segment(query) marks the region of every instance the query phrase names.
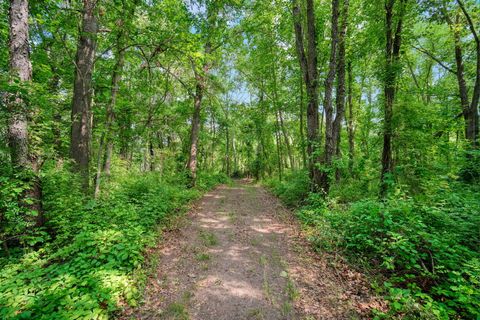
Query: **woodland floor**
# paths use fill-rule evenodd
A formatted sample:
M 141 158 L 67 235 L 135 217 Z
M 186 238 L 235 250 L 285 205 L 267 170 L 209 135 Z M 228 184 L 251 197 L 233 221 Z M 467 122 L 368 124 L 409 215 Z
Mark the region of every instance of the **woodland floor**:
M 140 307 L 126 310 L 121 319 L 185 319 L 214 320 L 261 319 L 359 319 L 368 318 L 372 308 L 384 308 L 386 304 L 369 293 L 369 286 L 362 275 L 348 268 L 344 263 L 332 262 L 332 257 L 314 252 L 302 233 L 291 212 L 283 207 L 278 200 L 261 187 L 242 179 L 231 186 L 222 185 L 200 199 L 186 216 L 181 219 L 174 229 L 163 234 L 163 240 L 150 252 L 154 269 L 147 282 L 143 303 Z

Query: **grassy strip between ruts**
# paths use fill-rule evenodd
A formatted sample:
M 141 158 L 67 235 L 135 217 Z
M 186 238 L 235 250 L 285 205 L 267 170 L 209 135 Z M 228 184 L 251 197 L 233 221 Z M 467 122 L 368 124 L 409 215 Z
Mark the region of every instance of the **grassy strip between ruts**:
M 66 172 L 58 172 L 44 178 L 45 206 L 48 220 L 47 229 L 37 235 L 40 239 L 35 249 L 26 247 L 0 259 L 0 319 L 107 319 L 123 306 L 137 304 L 140 297 L 139 288 L 144 280 L 145 249 L 155 244 L 159 231 L 170 219 L 184 212 L 187 204 L 218 183 L 225 182 L 225 177 L 218 175 L 201 175 L 196 189 L 187 189 L 181 178 L 162 179 L 154 174 L 139 174 L 134 177 L 124 177 L 110 184 L 111 189 L 106 197 L 96 201 L 85 201 L 78 189 L 71 186 L 72 178 Z

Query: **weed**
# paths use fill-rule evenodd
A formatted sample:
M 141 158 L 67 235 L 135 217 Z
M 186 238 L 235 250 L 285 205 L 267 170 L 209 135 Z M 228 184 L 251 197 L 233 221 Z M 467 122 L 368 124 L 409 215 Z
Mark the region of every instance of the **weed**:
M 253 309 L 252 309 L 247 312 L 247 318 L 252 319 L 263 320 L 264 318 L 263 311 L 261 309 L 257 308 Z
M 292 305 L 288 302 L 286 301 L 282 304 L 281 309 L 281 313 L 283 317 L 285 317 L 289 315 L 292 310 Z
M 189 315 L 187 310 L 184 304 L 176 302 L 174 302 L 168 306 L 165 312 L 165 315 L 170 318 L 172 318 L 176 320 L 189 320 Z
M 211 259 L 210 255 L 207 253 L 200 253 L 196 254 L 196 259 L 199 261 L 207 261 Z
M 286 286 L 285 291 L 290 301 L 294 301 L 299 298 L 299 293 L 295 286 L 293 282 L 290 278 L 289 279 L 288 277 Z
M 219 243 L 218 239 L 214 233 L 202 230 L 199 235 L 203 242 L 205 246 L 214 246 L 218 244 Z

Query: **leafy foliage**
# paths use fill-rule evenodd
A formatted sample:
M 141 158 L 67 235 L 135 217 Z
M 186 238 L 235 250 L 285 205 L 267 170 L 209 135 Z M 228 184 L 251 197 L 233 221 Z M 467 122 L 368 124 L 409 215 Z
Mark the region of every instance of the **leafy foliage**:
M 285 183 L 281 183 L 278 179 L 272 179 L 265 181 L 265 184 L 272 189 L 272 190 L 283 202 L 289 206 L 296 207 L 302 204 L 303 200 L 308 196 L 310 188 L 310 182 L 307 171 L 300 171 L 291 173 L 285 176 Z
M 480 305 L 479 268 L 480 254 L 479 249 L 480 204 L 477 198 L 479 188 L 466 186 L 453 182 L 449 184 L 437 181 L 440 185 L 435 188 L 431 186 L 430 192 L 419 197 L 397 196 L 384 201 L 368 199 L 342 204 L 342 191 L 337 191 L 339 198 L 326 200 L 316 194 L 311 194 L 306 205 L 299 209 L 296 214 L 309 230 L 311 240 L 319 250 L 343 252 L 350 258 L 351 262 L 368 270 L 373 274 L 381 274 L 381 285 L 376 289 L 386 294 L 391 302 L 390 316 L 398 316 L 416 318 L 448 319 L 458 317 L 474 319 L 479 316 Z M 272 191 L 284 198 L 283 190 L 293 188 L 294 183 L 290 181 L 274 185 Z M 287 204 L 291 203 L 287 196 Z
M 339 251 L 363 268 L 382 275 L 375 288 L 391 297 L 391 313 L 377 317 L 420 318 L 478 318 L 480 224 L 478 122 L 479 62 L 478 37 L 479 2 L 474 0 L 369 1 L 285 0 L 255 1 L 230 0 L 96 1 L 92 13 L 99 25 L 94 52 L 94 65 L 91 75 L 91 97 L 83 96 L 91 106 L 91 131 L 85 134 L 90 156 L 86 165 L 93 174 L 82 178 L 97 188 L 82 190 L 70 159 L 72 115 L 73 88 L 77 72 L 75 63 L 85 2 L 56 0 L 28 1 L 28 22 L 21 31 L 28 35 L 29 61 L 32 67 L 32 81 L 20 81 L 11 61 L 9 1 L 0 0 L 0 269 L 0 318 L 107 318 L 124 303 L 134 304 L 138 297 L 136 278 L 143 264 L 143 250 L 154 242 L 156 226 L 166 224 L 185 203 L 229 177 L 247 177 L 263 180 L 287 205 L 298 208 L 297 215 L 308 227 L 309 236 L 319 250 Z M 330 164 L 324 147 L 330 137 L 324 105 L 306 109 L 311 96 L 326 97 L 323 85 L 329 72 L 328 58 L 332 47 L 332 8 L 335 3 L 350 10 L 338 10 L 348 24 L 345 40 L 345 69 L 336 71 L 335 106 L 330 115 L 339 115 L 339 102 L 345 103 L 345 117 L 339 118 L 339 144 Z M 308 92 L 298 55 L 291 4 L 298 6 L 304 48 L 314 44 L 317 65 L 319 92 Z M 16 151 L 9 141 L 12 97 L 20 97 L 23 103 L 19 111 L 27 119 L 22 138 L 28 148 L 29 170 L 18 170 L 11 155 Z M 308 169 L 317 168 L 332 182 L 329 194 L 312 193 Z M 402 32 L 394 41 L 400 50 L 392 68 L 384 52 L 390 32 Z M 190 187 L 185 167 L 194 149 L 198 174 L 195 189 Z M 44 195 L 37 194 L 38 202 L 26 194 L 40 181 Z M 28 206 L 43 203 L 45 225 L 36 220 L 42 215 Z M 198 121 L 198 144 L 191 149 L 194 118 Z M 393 28 L 387 31 L 385 10 L 390 2 Z M 386 160 L 382 156 L 387 130 L 390 142 Z M 386 98 L 387 87 L 394 88 L 394 94 Z M 382 176 L 380 168 L 388 162 L 387 172 Z M 308 141 L 312 131 L 318 131 L 318 137 Z M 393 71 L 396 82 L 386 85 Z M 194 113 L 194 103 L 201 102 L 198 113 Z M 343 77 L 346 97 L 341 99 Z M 380 190 L 385 195 L 381 202 L 377 197 Z M 308 41 L 308 32 L 317 30 Z
M 134 177 L 130 174 L 118 175 L 116 180 L 111 182 L 109 194 L 97 201 L 85 199 L 79 189 L 75 188 L 76 180 L 69 172 L 52 167 L 44 176 L 44 202 L 48 220 L 45 230 L 54 230 L 53 239 L 36 239 L 36 244 L 42 244 L 35 250 L 29 246 L 24 247 L 21 252 L 12 252 L 11 257 L 1 257 L 0 296 L 1 318 L 18 319 L 49 319 L 106 318 L 125 304 L 135 305 L 139 297 L 138 287 L 145 257 L 144 252 L 145 248 L 154 244 L 157 236 L 157 226 L 167 225 L 169 220 L 180 214 L 187 202 L 198 197 L 201 192 L 197 189 L 188 190 L 180 183 L 166 182 L 158 175 L 137 173 Z M 222 176 L 202 174 L 199 180 L 203 191 L 226 179 Z M 7 221 L 13 224 L 16 221 L 7 216 Z M 18 231 L 10 229 L 3 229 L 5 233 Z M 10 194 L 9 188 L 4 193 Z M 7 201 L 9 197 L 1 197 Z

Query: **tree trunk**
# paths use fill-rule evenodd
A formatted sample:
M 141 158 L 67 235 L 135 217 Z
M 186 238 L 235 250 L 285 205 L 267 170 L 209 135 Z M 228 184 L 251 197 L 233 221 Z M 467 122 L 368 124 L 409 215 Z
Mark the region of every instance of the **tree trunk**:
M 280 102 L 278 98 L 277 80 L 276 69 L 276 64 L 274 63 L 272 68 L 273 84 L 273 103 L 276 110 L 277 119 L 277 123 L 281 131 L 285 144 L 290 164 L 290 168 L 293 169 L 294 167 L 294 160 L 293 155 L 288 137 L 288 135 L 284 124 Z M 274 55 L 273 51 L 270 52 Z
M 239 174 L 238 169 L 238 162 L 237 151 L 235 141 L 235 137 L 233 133 L 232 134 L 232 143 L 233 161 L 233 173 L 234 175 L 238 175 Z
M 197 161 L 198 142 L 200 129 L 200 119 L 201 107 L 203 95 L 203 76 L 198 76 L 197 79 L 196 89 L 194 99 L 194 112 L 192 118 L 191 129 L 189 158 L 187 166 L 190 174 L 191 186 L 195 186 L 196 181 Z
M 210 66 L 209 62 L 207 60 L 212 52 L 212 45 L 208 39 L 204 47 L 205 59 L 206 59 L 203 63 L 201 70 L 196 70 L 196 67 L 194 66 L 195 79 L 196 83 L 194 98 L 194 110 L 192 118 L 189 157 L 187 165 L 187 169 L 189 170 L 190 178 L 190 183 L 192 187 L 195 186 L 196 181 L 197 163 L 198 141 L 200 130 L 200 123 L 202 102 L 205 86 L 206 77 L 208 73 Z M 208 16 L 209 23 L 214 17 L 209 11 Z
M 125 114 L 122 115 L 122 124 L 120 128 L 119 137 L 120 147 L 119 154 L 121 159 L 126 161 L 130 161 L 130 153 L 131 155 L 130 148 L 131 128 L 132 124 L 131 117 L 131 110 L 128 105 L 126 111 L 125 109 Z
M 210 170 L 213 170 L 214 168 L 215 151 L 216 139 L 215 119 L 215 118 L 213 113 L 212 111 L 210 118 L 210 130 L 212 134 L 210 148 L 209 155 L 207 155 L 207 159 L 209 156 L 210 160 L 210 164 L 208 166 Z
M 452 30 L 454 41 L 454 47 L 456 67 L 455 73 L 456 75 L 462 112 L 465 122 L 465 138 L 468 134 L 469 112 L 470 106 L 468 94 L 468 90 L 464 74 L 463 51 L 461 43 L 460 32 L 457 26 L 460 22 L 460 14 L 458 13 L 455 18 L 455 23 L 446 15 L 447 20 L 451 30 Z
M 479 123 L 478 108 L 480 97 L 480 40 L 475 25 L 461 0 L 457 0 L 458 5 L 467 21 L 467 25 L 475 42 L 476 65 L 475 78 L 471 100 L 469 102 L 467 85 L 464 76 L 464 67 L 463 62 L 460 32 L 458 26 L 460 22 L 459 14 L 457 14 L 455 24 L 452 24 L 446 13 L 447 20 L 450 26 L 453 31 L 455 43 L 455 57 L 457 68 L 456 72 L 459 89 L 461 104 L 465 125 L 465 138 L 469 141 L 469 146 L 467 150 L 467 158 L 466 164 L 462 171 L 462 175 L 464 180 L 469 182 L 479 178 L 480 174 L 479 163 L 479 158 L 475 153 L 478 148 Z
M 318 111 L 318 80 L 317 59 L 316 36 L 316 25 L 313 0 L 306 0 L 307 24 L 306 41 L 307 39 L 307 52 L 305 52 L 304 43 L 304 39 L 302 21 L 300 14 L 300 9 L 297 0 L 294 0 L 292 5 L 296 50 L 306 87 L 307 97 L 307 152 L 309 160 L 309 172 L 312 183 L 311 191 L 317 191 L 320 185 L 320 172 L 318 167 L 319 157 L 315 155 L 315 151 L 319 136 L 318 133 L 319 122 Z
M 149 171 L 151 171 L 151 172 L 155 171 L 155 152 L 154 147 L 152 141 L 153 138 L 150 135 L 148 147 L 149 151 Z
M 294 157 L 293 154 L 286 128 L 285 127 L 283 118 L 282 113 L 280 108 L 279 107 L 278 116 L 279 114 L 280 125 L 283 137 L 284 137 L 285 144 L 287 151 L 288 156 L 289 158 L 290 168 L 293 170 L 295 167 Z
M 117 38 L 117 60 L 113 69 L 111 81 L 111 96 L 106 108 L 106 115 L 105 128 L 101 135 L 97 159 L 97 169 L 95 181 L 95 190 L 94 195 L 96 199 L 101 189 L 100 188 L 102 171 L 102 162 L 103 160 L 103 170 L 108 177 L 110 175 L 111 159 L 111 153 L 113 149 L 113 143 L 111 135 L 111 129 L 115 116 L 115 107 L 119 89 L 119 84 L 121 80 L 125 57 L 125 51 L 123 42 L 124 32 L 121 31 Z
M 355 150 L 355 144 L 354 139 L 355 131 L 354 126 L 355 120 L 353 110 L 353 84 L 352 65 L 350 61 L 347 66 L 348 74 L 348 97 L 347 99 L 348 103 L 348 107 L 347 130 L 348 137 L 349 153 L 349 160 L 348 167 L 350 175 L 353 176 L 353 169 Z
M 227 125 L 226 130 L 226 152 L 225 156 L 226 168 L 227 176 L 231 177 L 231 173 L 230 156 L 230 144 L 229 133 L 229 129 Z
M 330 186 L 330 173 L 328 169 L 330 168 L 335 150 L 333 118 L 333 107 L 332 96 L 336 70 L 337 64 L 337 45 L 339 40 L 338 29 L 339 7 L 339 0 L 332 0 L 331 33 L 331 45 L 329 65 L 329 69 L 325 83 L 324 105 L 325 115 L 325 145 L 324 164 L 326 167 L 321 175 L 321 189 L 324 194 L 328 194 Z
M 36 214 L 34 220 L 37 226 L 43 225 L 44 219 L 42 205 L 42 192 L 40 180 L 38 176 L 38 166 L 36 157 L 29 152 L 28 121 L 28 108 L 20 93 L 7 95 L 7 108 L 9 113 L 8 132 L 8 139 L 10 150 L 12 165 L 17 172 L 26 173 L 21 176 L 29 185 L 24 191 L 19 200 L 19 205 Z M 11 0 L 9 14 L 9 64 L 11 76 L 23 82 L 28 82 L 32 80 L 32 68 L 29 56 L 29 28 L 28 21 L 29 13 L 27 0 Z
M 299 129 L 300 133 L 301 145 L 300 144 L 301 149 L 303 168 L 307 168 L 307 158 L 305 146 L 304 122 L 304 112 L 303 91 L 303 80 L 301 76 L 300 79 L 300 93 L 299 114 Z
M 400 0 L 401 7 L 395 28 L 394 23 L 394 10 L 395 0 L 386 0 L 385 6 L 386 48 L 386 57 L 384 91 L 384 117 L 383 140 L 382 163 L 382 167 L 380 179 L 380 197 L 383 198 L 386 196 L 388 189 L 388 176 L 393 174 L 392 143 L 393 127 L 392 123 L 396 89 L 396 82 L 399 71 L 398 65 L 400 57 L 400 53 L 402 38 L 404 7 L 407 0 Z
M 278 171 L 278 175 L 280 182 L 282 179 L 282 170 L 283 172 L 282 165 L 282 156 L 280 146 L 281 148 L 281 141 L 279 133 L 279 125 L 278 114 L 276 111 L 275 115 L 276 117 L 275 136 L 276 141 L 277 159 Z
M 62 121 L 61 110 L 62 106 L 55 106 L 55 111 L 53 117 L 53 121 L 52 130 L 54 145 L 54 149 L 58 158 L 61 159 L 63 158 L 61 132 Z M 51 70 L 54 75 L 50 81 L 49 86 L 49 90 L 53 96 L 58 94 L 60 81 L 60 76 L 56 73 L 58 73 L 58 69 L 52 66 Z M 49 53 L 48 58 L 52 59 Z
M 472 150 L 478 148 L 479 121 L 478 112 L 478 106 L 480 99 L 480 39 L 476 29 L 475 30 L 475 25 L 461 0 L 457 0 L 457 4 L 458 3 L 467 21 L 468 26 L 475 42 L 476 65 L 475 74 L 475 81 L 472 94 L 471 102 L 466 115 L 467 119 L 466 138 L 470 141 Z M 458 36 L 458 44 L 460 44 L 460 40 Z
M 346 93 L 345 84 L 345 67 L 346 45 L 346 39 L 348 24 L 348 20 L 349 0 L 344 0 L 343 4 L 341 29 L 339 34 L 338 53 L 337 78 L 336 103 L 336 115 L 332 125 L 333 135 L 333 142 L 336 158 L 340 158 L 340 149 L 341 129 L 342 121 L 344 120 L 345 108 L 345 97 Z M 336 179 L 340 179 L 340 171 L 336 168 Z
M 113 149 L 113 143 L 114 142 L 110 141 L 107 143 L 107 147 L 105 153 L 104 163 L 103 168 L 103 173 L 106 175 L 104 176 L 110 177 L 111 173 L 111 160 Z
M 73 93 L 72 109 L 71 118 L 72 122 L 71 129 L 71 139 L 70 152 L 71 156 L 74 161 L 74 169 L 80 174 L 83 190 L 88 191 L 89 183 L 89 170 L 90 150 L 91 128 L 91 111 L 92 89 L 92 75 L 94 63 L 96 44 L 96 35 L 98 30 L 97 21 L 95 16 L 96 0 L 83 0 L 83 7 L 82 24 L 77 49 L 75 64 L 75 79 Z
M 366 159 L 370 157 L 370 147 L 369 149 L 370 134 L 372 125 L 373 111 L 372 113 L 373 105 L 373 93 L 372 86 L 373 85 L 369 84 L 367 92 L 366 113 L 366 119 L 365 119 L 363 128 L 361 136 L 361 144 L 362 150 L 365 155 Z
M 231 170 L 230 143 L 230 137 L 229 124 L 230 126 L 229 119 L 229 107 L 228 102 L 227 102 L 225 110 L 225 122 L 226 120 L 225 131 L 226 138 L 225 147 L 225 164 L 227 176 L 231 177 Z

